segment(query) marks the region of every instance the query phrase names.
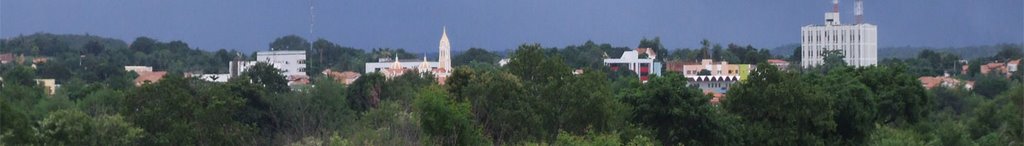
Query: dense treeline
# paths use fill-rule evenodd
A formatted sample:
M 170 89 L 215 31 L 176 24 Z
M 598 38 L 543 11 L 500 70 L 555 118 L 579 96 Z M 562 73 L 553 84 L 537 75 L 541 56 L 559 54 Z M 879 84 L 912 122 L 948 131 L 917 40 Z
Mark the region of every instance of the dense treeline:
M 78 52 L 57 52 L 65 57 L 26 53 L 53 58 L 54 62 L 42 63 L 36 69 L 24 64 L 0 65 L 3 81 L 0 94 L 0 143 L 10 145 L 494 145 L 1019 145 L 1024 141 L 1024 86 L 1018 78 L 979 76 L 974 89 L 956 88 L 924 89 L 916 78 L 920 75 L 933 75 L 951 63 L 944 60 L 956 54 L 924 52 L 916 59 L 941 61 L 895 61 L 872 67 L 860 68 L 846 67 L 839 56 L 827 55 L 824 67 L 784 71 L 760 62 L 773 57 L 764 49 L 734 45 L 716 48 L 707 40 L 699 50 L 669 52 L 657 39 L 643 39 L 637 47 L 655 48 L 664 59 L 698 59 L 702 56 L 758 65 L 748 79 L 734 85 L 719 105 L 709 102 L 712 97 L 687 84 L 686 76 L 671 73 L 651 78 L 647 83 L 641 83 L 628 71 L 610 71 L 600 62 L 605 56 L 614 57 L 631 48 L 588 42 L 563 48 L 545 48 L 537 44 L 524 44 L 508 54 L 509 62 L 504 67 L 495 64 L 503 55 L 476 47 L 452 58 L 457 67 L 441 86 L 431 75 L 411 73 L 389 79 L 378 73 L 365 74 L 349 86 L 321 76 L 315 76 L 312 86 L 288 87 L 284 78 L 270 65 L 261 63 L 226 83 L 212 83 L 172 73 L 158 82 L 137 87 L 130 84 L 133 74 L 124 72 L 120 65 L 135 63 L 182 71 L 206 70 L 192 66 L 203 66 L 205 59 L 187 60 L 145 57 L 156 61 L 143 63 L 139 58 L 117 55 L 118 49 L 142 56 L 195 52 L 190 57 L 206 56 L 219 63 L 246 57 L 240 53 L 223 50 L 207 52 L 189 48 L 181 42 L 165 43 L 140 37 L 130 45 L 120 47 L 99 42 L 70 50 L 94 50 L 81 58 Z M 310 68 L 359 71 L 362 63 L 380 57 L 412 58 L 416 55 L 401 49 L 376 49 L 365 51 L 341 46 L 322 39 L 309 43 L 299 37 L 283 37 L 271 44 L 272 48 L 285 50 L 310 49 Z M 46 95 L 33 78 L 62 78 L 68 80 L 55 95 Z M 65 65 L 68 74 L 56 74 L 44 67 L 51 63 L 67 63 L 96 57 L 90 64 L 110 67 Z M 1021 58 L 1010 51 L 991 58 L 1006 59 Z M 21 49 L 5 41 L 1 53 Z M 572 74 L 574 69 L 584 69 L 583 74 Z

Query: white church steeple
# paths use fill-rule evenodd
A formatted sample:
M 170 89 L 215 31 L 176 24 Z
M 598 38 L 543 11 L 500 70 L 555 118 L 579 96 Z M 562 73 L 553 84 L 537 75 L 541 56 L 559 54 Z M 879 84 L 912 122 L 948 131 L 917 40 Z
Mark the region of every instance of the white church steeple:
M 451 56 L 450 52 L 451 52 L 450 46 L 446 31 L 446 27 L 447 26 L 443 27 L 443 31 L 439 44 L 439 57 L 438 59 L 439 65 L 438 67 L 442 69 L 446 72 L 450 72 L 452 70 L 451 63 Z

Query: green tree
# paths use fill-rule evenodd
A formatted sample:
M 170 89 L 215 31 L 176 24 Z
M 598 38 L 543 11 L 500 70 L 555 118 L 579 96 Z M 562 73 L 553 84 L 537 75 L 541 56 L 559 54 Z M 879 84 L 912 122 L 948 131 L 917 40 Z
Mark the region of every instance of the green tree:
M 288 35 L 275 39 L 272 43 L 268 44 L 272 51 L 273 50 L 310 50 L 309 48 L 311 47 L 310 43 L 305 39 L 299 36 L 295 35 Z
M 638 46 L 638 48 L 649 48 L 654 49 L 655 52 L 659 58 L 656 58 L 657 61 L 663 61 L 662 57 L 667 57 L 668 51 L 665 47 L 661 44 L 660 37 L 654 37 L 656 38 L 652 39 L 643 38 Z
M 893 128 L 891 127 L 876 125 L 877 129 L 879 129 L 871 133 L 867 143 L 867 145 L 884 146 L 897 146 L 924 145 L 926 144 L 922 136 L 913 131 Z
M 460 54 L 456 55 L 452 57 L 452 65 L 457 66 L 466 65 L 472 62 L 479 62 L 491 64 L 496 64 L 502 57 L 499 55 L 481 48 L 471 48 Z
M 288 82 L 282 74 L 282 71 L 276 68 L 272 65 L 267 63 L 259 62 L 254 65 L 243 72 L 241 76 L 248 76 L 252 83 L 262 85 L 266 89 L 271 92 L 277 93 L 286 92 L 290 90 L 287 83 Z
M 365 61 L 366 63 L 366 55 L 363 50 L 347 47 L 343 47 L 332 42 L 322 39 L 317 39 L 313 44 L 313 50 L 309 53 L 307 63 L 309 67 L 307 72 L 311 75 L 319 75 L 321 70 L 330 69 L 344 71 L 348 71 L 363 72 Z
M 984 75 L 974 78 L 978 80 L 976 80 L 973 90 L 974 92 L 987 97 L 991 98 L 996 96 L 1006 91 L 1009 87 L 1010 81 L 1001 75 L 995 74 L 990 74 L 988 75 Z
M 359 112 L 363 112 L 376 107 L 380 104 L 383 87 L 385 81 L 385 77 L 379 73 L 370 73 L 362 76 L 351 84 L 347 89 L 349 94 L 348 98 L 348 102 L 353 110 Z
M 744 133 L 749 134 L 747 144 L 786 145 L 800 144 L 805 145 L 820 145 L 825 144 L 829 133 L 835 131 L 837 125 L 834 119 L 837 112 L 833 103 L 835 99 L 824 92 L 824 88 L 801 81 L 794 73 L 781 72 L 773 66 L 765 63 L 757 64 L 757 70 L 751 73 L 748 79 L 733 86 L 727 94 L 728 99 L 723 103 L 724 109 L 741 117 L 744 121 Z
M 552 83 L 543 91 L 546 103 L 551 104 L 545 106 L 550 109 L 551 116 L 549 120 L 553 120 L 554 123 L 544 124 L 552 127 L 548 130 L 559 130 L 576 134 L 583 134 L 587 132 L 610 132 L 615 130 L 624 126 L 628 113 L 624 104 L 614 97 L 610 84 L 604 72 L 592 71 L 582 74 L 568 77 L 562 81 L 556 83 Z
M 74 110 L 61 110 L 50 113 L 48 117 L 39 122 L 39 132 L 44 144 L 51 145 L 128 145 L 143 137 L 143 130 L 124 120 L 124 118 L 118 115 L 111 116 L 107 115 L 96 117 L 91 117 L 80 111 Z
M 159 43 L 155 40 L 147 37 L 138 37 L 133 41 L 129 47 L 130 50 L 135 51 L 146 53 L 151 53 L 156 48 L 154 48 L 157 43 Z
M 123 112 L 127 114 L 127 119 L 137 124 L 146 131 L 148 135 L 141 144 L 148 145 L 237 145 L 258 142 L 250 140 L 250 135 L 255 131 L 244 123 L 236 121 L 234 117 L 243 114 L 240 109 L 244 107 L 246 101 L 237 94 L 229 92 L 229 88 L 223 85 L 205 85 L 201 82 L 191 82 L 196 84 L 192 84 L 180 76 L 170 75 L 157 83 L 140 87 L 129 92 L 124 101 L 125 105 Z
M 981 61 L 979 60 L 974 60 L 969 62 L 968 61 L 968 66 L 967 73 L 968 77 L 975 77 L 981 75 L 980 67 L 981 65 Z
M 37 141 L 35 134 L 32 121 L 25 111 L 21 108 L 15 107 L 10 104 L 8 96 L 0 94 L 0 119 L 3 119 L 0 122 L 0 145 L 26 145 L 31 144 Z
M 90 41 L 89 43 L 85 44 L 86 45 L 82 48 L 85 50 L 83 50 L 85 54 L 96 55 L 98 55 L 106 51 L 106 47 L 96 41 Z
M 835 133 L 839 135 L 842 140 L 848 141 L 852 144 L 861 144 L 875 127 L 875 123 L 877 115 L 878 106 L 875 95 L 869 88 L 858 80 L 857 75 L 854 69 L 845 68 L 830 71 L 825 77 L 821 77 L 816 74 L 810 74 L 802 79 L 811 81 L 816 86 L 822 87 L 831 96 L 835 98 L 833 101 L 836 113 L 834 118 L 836 125 Z
M 716 113 L 710 102 L 711 98 L 695 88 L 690 88 L 687 84 L 687 79 L 681 75 L 670 73 L 663 77 L 654 77 L 640 89 L 639 93 L 628 96 L 624 99 L 632 108 L 632 121 L 655 131 L 655 137 L 665 145 L 675 145 L 679 144 L 694 145 L 726 145 L 730 140 L 726 128 L 715 120 Z
M 27 86 L 35 86 L 37 82 L 33 79 L 36 79 L 36 75 L 34 69 L 27 66 L 22 66 L 18 65 L 13 67 L 8 70 L 3 72 L 2 76 L 3 80 L 3 85 L 8 86 L 14 85 Z
M 463 96 L 471 101 L 472 109 L 474 116 L 483 128 L 484 132 L 491 137 L 491 139 L 497 143 L 507 143 L 540 138 L 544 131 L 542 125 L 542 117 L 539 113 L 535 103 L 539 100 L 537 96 L 526 96 L 526 88 L 523 82 L 517 77 L 511 74 L 502 72 L 485 72 L 469 81 L 474 84 L 467 87 Z
M 934 101 L 931 96 L 927 94 L 917 77 L 911 75 L 906 72 L 906 67 L 902 66 L 884 67 L 874 66 L 865 68 L 861 71 L 860 81 L 872 90 L 878 102 L 878 120 L 883 123 L 914 123 L 924 119 L 932 105 Z
M 482 134 L 481 129 L 474 124 L 468 103 L 459 102 L 449 98 L 446 92 L 441 88 L 437 86 L 429 86 L 422 89 L 414 102 L 414 106 L 420 115 L 420 123 L 425 134 L 429 136 L 430 142 L 442 145 L 488 145 L 487 139 Z
M 560 58 L 550 58 L 546 56 L 542 47 L 538 44 L 525 44 L 520 46 L 511 56 L 509 63 L 505 67 L 509 72 L 525 81 L 544 83 L 568 75 L 570 72 L 569 68 L 564 64 Z

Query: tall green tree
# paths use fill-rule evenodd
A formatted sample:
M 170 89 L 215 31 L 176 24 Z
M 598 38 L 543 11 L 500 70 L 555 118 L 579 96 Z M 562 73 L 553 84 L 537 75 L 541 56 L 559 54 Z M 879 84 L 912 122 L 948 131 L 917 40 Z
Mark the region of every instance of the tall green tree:
M 796 74 L 780 71 L 772 65 L 762 63 L 757 65 L 757 70 L 751 73 L 748 79 L 733 86 L 727 94 L 727 98 L 723 105 L 726 110 L 739 116 L 744 120 L 744 132 L 749 135 L 746 144 L 787 145 L 818 145 L 827 144 L 828 134 L 836 130 L 837 125 L 834 119 L 837 112 L 833 103 L 835 98 L 826 94 L 824 89 L 800 80 Z
M 481 125 L 485 134 L 489 135 L 492 140 L 496 143 L 508 143 L 526 140 L 530 140 L 542 138 L 544 132 L 542 124 L 543 120 L 535 103 L 539 101 L 538 97 L 534 96 L 526 96 L 527 89 L 523 81 L 516 76 L 509 73 L 499 72 L 486 72 L 470 80 L 473 84 L 468 86 L 463 96 L 470 100 L 473 114 L 476 119 Z
M 478 62 L 490 64 L 497 64 L 501 57 L 500 55 L 493 53 L 481 48 L 470 48 L 464 52 L 459 54 L 452 57 L 452 65 L 456 66 L 467 65 L 473 62 Z
M 288 35 L 275 39 L 272 43 L 268 44 L 272 51 L 273 50 L 310 50 L 311 45 L 310 44 L 307 40 L 299 36 L 295 35 Z
M 370 73 L 362 76 L 351 84 L 347 89 L 349 94 L 348 99 L 348 103 L 350 104 L 350 108 L 358 112 L 363 112 L 368 110 L 372 108 L 376 108 L 380 103 L 383 90 L 384 86 L 385 78 L 382 74 L 378 73 Z
M 123 111 L 129 120 L 145 130 L 148 136 L 143 140 L 142 144 L 149 145 L 232 145 L 251 144 L 258 141 L 252 141 L 250 136 L 256 132 L 246 124 L 235 120 L 236 116 L 242 114 L 240 109 L 245 106 L 245 100 L 229 91 L 225 86 L 198 86 L 177 75 L 170 75 L 157 83 L 144 86 L 135 89 L 126 96 Z
M 287 81 L 281 71 L 272 65 L 267 63 L 259 62 L 254 65 L 243 72 L 241 76 L 247 76 L 253 83 L 261 85 L 266 89 L 271 92 L 279 93 L 283 92 L 287 92 L 291 89 L 288 86 Z
M 80 111 L 76 110 L 61 110 L 50 113 L 47 117 L 39 122 L 38 134 L 41 138 L 43 144 L 52 145 L 129 145 L 134 143 L 143 137 L 143 130 L 129 122 L 119 115 L 104 115 L 95 117 L 91 117 Z
M 877 118 L 881 123 L 893 124 L 906 123 L 915 123 L 923 119 L 928 113 L 934 101 L 931 96 L 927 94 L 917 77 L 911 75 L 906 72 L 906 67 L 901 66 L 885 67 L 874 66 L 863 69 L 860 74 L 859 79 L 862 83 L 871 89 L 877 98 L 879 114 Z
M 476 126 L 473 120 L 468 103 L 456 101 L 448 97 L 447 93 L 441 88 L 437 86 L 429 86 L 420 90 L 418 96 L 414 102 L 414 106 L 421 115 L 420 122 L 423 128 L 423 132 L 429 136 L 430 142 L 442 145 L 484 145 L 488 144 L 487 139 L 483 136 L 480 128 Z
M 641 87 L 637 94 L 630 95 L 625 98 L 625 102 L 632 106 L 632 121 L 655 131 L 655 138 L 659 139 L 664 145 L 676 145 L 680 144 L 691 145 L 728 145 L 730 140 L 729 129 L 716 121 L 716 112 L 710 102 L 711 98 L 700 91 L 687 85 L 687 79 L 681 75 L 670 73 L 663 77 L 654 77 Z

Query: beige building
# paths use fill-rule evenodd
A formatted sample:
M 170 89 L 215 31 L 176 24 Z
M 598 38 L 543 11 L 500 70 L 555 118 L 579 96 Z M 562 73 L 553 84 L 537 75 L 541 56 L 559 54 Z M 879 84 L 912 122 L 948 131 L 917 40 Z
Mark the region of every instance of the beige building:
M 58 89 L 60 85 L 56 84 L 55 79 L 36 79 L 34 80 L 38 83 L 37 84 L 43 87 L 47 95 L 53 95 L 56 93 L 57 87 Z

